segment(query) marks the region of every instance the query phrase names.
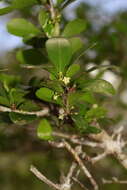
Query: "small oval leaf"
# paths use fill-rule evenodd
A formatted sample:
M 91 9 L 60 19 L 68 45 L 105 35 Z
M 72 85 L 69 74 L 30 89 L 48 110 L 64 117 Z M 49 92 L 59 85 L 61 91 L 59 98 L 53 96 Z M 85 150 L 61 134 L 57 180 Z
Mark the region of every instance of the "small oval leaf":
M 17 19 L 12 19 L 7 25 L 8 32 L 12 34 L 18 36 L 25 37 L 32 36 L 30 37 L 38 35 L 41 33 L 39 29 L 31 23 L 28 21 L 22 18 L 15 18 Z
M 52 128 L 49 122 L 47 121 L 49 120 L 44 119 L 42 120 L 41 120 L 38 126 L 37 130 L 37 134 L 38 138 L 45 140 L 52 140 L 53 138 L 51 134 L 52 134 Z
M 65 27 L 65 28 L 63 32 L 62 36 L 67 37 L 71 37 L 79 34 L 85 30 L 86 28 L 86 24 L 85 20 L 81 19 L 77 19 L 70 21 Z

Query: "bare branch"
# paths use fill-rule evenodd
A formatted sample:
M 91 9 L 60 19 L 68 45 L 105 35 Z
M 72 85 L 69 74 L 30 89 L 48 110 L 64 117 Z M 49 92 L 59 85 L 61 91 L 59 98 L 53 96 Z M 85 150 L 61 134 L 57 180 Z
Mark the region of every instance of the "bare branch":
M 102 180 L 103 184 L 110 184 L 114 183 L 123 184 L 127 184 L 127 180 L 120 180 L 115 177 L 111 177 L 113 178 L 110 180 L 105 179 L 103 178 Z
M 43 110 L 37 111 L 30 111 L 32 112 L 15 109 L 12 109 L 4 106 L 0 106 L 0 112 L 12 112 L 21 114 L 26 115 L 36 115 L 37 117 L 41 117 L 47 115 L 48 115 L 49 111 L 49 109 L 45 107 Z
M 85 190 L 88 190 L 88 188 L 87 188 L 75 177 L 73 177 L 73 180 L 80 185 L 81 188 Z
M 32 165 L 31 164 L 30 170 L 36 177 L 48 185 L 52 188 L 56 190 L 61 190 L 60 186 L 59 185 L 54 183 L 48 179 L 39 171 L 38 170 L 37 168 Z
M 93 186 L 95 190 L 98 190 L 98 186 L 96 182 L 93 178 L 89 171 L 88 170 L 83 163 L 78 154 L 70 145 L 69 143 L 64 140 L 63 141 L 65 146 L 68 151 L 72 154 L 74 158 L 78 163 L 81 169 L 88 178 Z

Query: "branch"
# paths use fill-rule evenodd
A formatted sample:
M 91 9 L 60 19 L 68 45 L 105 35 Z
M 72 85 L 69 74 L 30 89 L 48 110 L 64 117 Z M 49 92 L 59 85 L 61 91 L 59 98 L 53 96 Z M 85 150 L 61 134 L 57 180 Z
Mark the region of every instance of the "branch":
M 59 185 L 54 183 L 48 179 L 39 171 L 38 170 L 37 168 L 32 165 L 31 164 L 30 170 L 38 179 L 42 181 L 48 185 L 52 188 L 56 190 L 61 190 L 60 186 Z
M 127 168 L 127 155 L 123 153 L 123 147 L 127 144 L 123 141 L 122 136 L 123 127 L 121 127 L 120 130 L 119 129 L 116 134 L 116 131 L 111 137 L 104 129 L 100 134 L 94 135 L 89 135 L 89 137 L 103 144 L 103 148 L 105 152 L 107 155 L 110 154 L 114 155 L 119 161 L 123 166 L 126 170 Z
M 67 150 L 72 154 L 74 158 L 78 163 L 80 167 L 83 172 L 88 178 L 93 186 L 95 190 L 98 190 L 98 186 L 96 182 L 93 178 L 89 171 L 88 170 L 83 163 L 78 154 L 70 145 L 69 143 L 64 140 L 63 141 L 63 142 Z
M 54 7 L 53 2 L 52 0 L 49 0 L 50 6 L 51 17 L 53 21 L 55 18 L 55 11 Z
M 75 144 L 87 146 L 94 147 L 92 148 L 97 147 L 103 148 L 103 145 L 100 143 L 89 141 L 85 140 L 85 139 L 80 137 L 76 135 L 69 135 L 65 133 L 57 132 L 53 132 L 52 134 L 53 136 L 62 138 L 66 139 Z
M 48 115 L 49 111 L 49 109 L 47 108 L 42 109 L 44 110 L 36 111 L 32 111 L 32 112 L 15 109 L 12 109 L 4 106 L 0 106 L 0 112 L 12 112 L 21 114 L 26 115 L 36 115 L 37 117 L 41 117 L 47 115 Z
M 127 184 L 127 180 L 120 180 L 115 177 L 111 177 L 113 178 L 110 180 L 105 179 L 103 178 L 102 180 L 103 184 L 110 184 L 114 183 L 121 184 Z

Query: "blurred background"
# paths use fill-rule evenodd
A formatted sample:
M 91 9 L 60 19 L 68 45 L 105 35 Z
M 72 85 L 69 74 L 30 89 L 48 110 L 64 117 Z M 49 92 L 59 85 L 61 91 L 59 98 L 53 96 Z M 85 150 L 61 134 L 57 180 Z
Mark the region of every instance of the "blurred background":
M 87 28 L 81 36 L 82 40 L 84 41 L 86 52 L 79 61 L 84 63 L 84 67 L 88 68 L 102 66 L 102 69 L 97 69 L 91 72 L 91 77 L 98 75 L 112 83 L 117 90 L 117 94 L 112 98 L 107 98 L 103 105 L 108 109 L 109 117 L 113 118 L 113 122 L 105 123 L 105 129 L 109 131 L 109 133 L 113 131 L 114 127 L 117 128 L 122 125 L 124 126 L 125 130 L 123 138 L 127 139 L 127 0 L 77 0 L 65 9 L 63 13 L 63 23 L 78 17 L 86 20 Z M 33 164 L 37 166 L 44 174 L 54 181 L 58 182 L 59 176 L 62 171 L 66 173 L 71 161 L 70 155 L 62 150 L 56 150 L 45 143 L 37 139 L 36 134 L 36 122 L 26 126 L 5 125 L 1 119 L 1 114 L 0 117 L 0 190 L 25 190 L 29 189 L 34 190 L 51 190 L 48 186 L 42 183 L 31 174 L 29 170 L 30 165 Z M 36 70 L 28 70 L 21 68 L 15 57 L 15 51 L 24 45 L 22 39 L 9 34 L 6 29 L 6 24 L 12 17 L 24 17 L 33 20 L 33 22 L 37 22 L 36 15 L 37 17 L 36 7 L 29 10 L 17 11 L 4 16 L 0 16 L 0 69 L 5 69 L 5 72 L 9 74 L 16 74 L 21 76 L 24 83 L 35 74 L 37 75 L 40 71 Z M 88 166 L 100 185 L 101 190 L 127 190 L 127 185 L 118 184 L 104 185 L 100 182 L 103 177 L 109 179 L 113 176 L 127 180 L 127 172 L 114 158 L 110 157 L 103 160 L 92 167 Z M 5 7 L 7 0 L 0 2 L 0 7 Z M 87 179 L 81 176 L 81 181 L 85 184 L 87 183 Z M 77 185 L 75 185 L 74 190 L 80 190 L 81 188 Z M 106 67 L 109 69 L 104 73 Z M 123 150 L 127 153 L 127 149 Z M 92 154 L 97 150 L 93 150 Z M 91 46 L 95 44 L 93 48 Z

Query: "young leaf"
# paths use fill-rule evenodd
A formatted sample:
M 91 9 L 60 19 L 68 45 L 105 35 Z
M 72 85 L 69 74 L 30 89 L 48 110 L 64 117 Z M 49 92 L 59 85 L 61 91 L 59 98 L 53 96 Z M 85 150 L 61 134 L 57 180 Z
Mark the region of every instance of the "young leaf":
M 18 36 L 25 37 L 32 36 L 30 37 L 38 35 L 41 33 L 39 29 L 31 23 L 28 21 L 22 18 L 15 18 L 17 19 L 12 19 L 7 25 L 8 32 L 12 34 Z
M 64 38 L 52 38 L 47 41 L 46 46 L 49 58 L 55 67 L 56 67 L 58 73 L 59 72 L 64 72 L 65 68 L 69 63 L 71 58 L 72 53 L 71 50 L 71 45 L 69 41 L 70 40 L 68 40 Z
M 86 28 L 86 22 L 82 19 L 76 19 L 72 21 L 71 21 L 66 25 L 64 30 L 62 34 L 62 36 L 67 37 L 71 37 L 79 34 L 85 30 Z
M 72 77 L 79 72 L 80 69 L 80 65 L 78 64 L 72 64 L 68 69 L 66 73 L 66 76 L 71 78 Z
M 41 65 L 43 62 L 43 56 L 41 52 L 39 50 L 35 49 L 29 49 L 25 50 L 19 50 L 16 55 L 17 60 L 22 64 L 37 65 Z
M 108 95 L 112 94 L 113 96 L 115 94 L 115 90 L 112 85 L 112 84 L 102 79 L 98 79 L 96 80 L 88 81 L 88 83 L 84 84 L 87 86 L 82 90 L 86 90 L 91 91 L 96 93 L 100 93 Z
M 45 140 L 52 140 L 53 139 L 52 136 L 52 128 L 49 122 L 47 121 L 49 120 L 44 119 L 42 120 L 41 120 L 38 126 L 37 130 L 37 134 L 38 138 Z
M 26 93 L 26 92 L 23 91 L 18 89 L 12 88 L 11 88 L 9 92 L 10 105 L 11 104 L 15 104 L 17 106 L 23 102 L 24 101 L 24 97 Z
M 39 22 L 40 24 L 46 34 L 49 38 L 52 36 L 54 30 L 54 26 L 50 19 L 50 17 L 49 13 L 44 10 L 41 10 L 39 14 L 39 18 L 38 16 Z
M 80 38 L 76 37 L 72 37 L 74 38 L 70 38 L 69 40 L 71 44 L 72 54 L 76 53 L 77 51 L 83 47 L 83 43 Z
M 46 10 L 41 10 L 39 13 L 39 17 L 38 15 L 39 22 L 42 28 L 45 30 L 46 27 L 49 20 L 49 16 L 48 12 L 44 11 Z

